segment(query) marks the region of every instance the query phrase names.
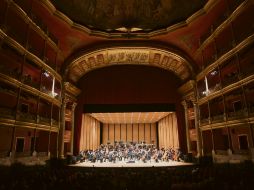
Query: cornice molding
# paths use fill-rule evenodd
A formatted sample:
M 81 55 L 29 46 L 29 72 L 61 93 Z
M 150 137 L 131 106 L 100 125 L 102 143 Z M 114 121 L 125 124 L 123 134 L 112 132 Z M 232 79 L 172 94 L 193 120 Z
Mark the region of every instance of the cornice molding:
M 213 32 L 201 45 L 196 51 L 194 54 L 194 58 L 198 58 L 197 57 L 207 45 L 217 37 L 229 24 L 233 21 L 244 11 L 247 6 L 249 6 L 249 1 L 245 1 L 241 3 L 225 21 L 216 28 Z
M 89 35 L 97 36 L 107 38 L 123 38 L 123 37 L 128 38 L 128 36 L 126 37 L 126 33 L 116 33 L 104 32 L 97 30 L 93 30 L 81 25 L 74 22 L 67 16 L 61 12 L 57 10 L 53 4 L 48 0 L 43 0 L 39 1 L 41 5 L 42 5 L 49 10 L 49 12 L 53 15 L 54 15 L 69 25 L 71 28 L 84 32 Z M 160 35 L 169 33 L 181 28 L 188 26 L 198 18 L 203 15 L 209 12 L 219 1 L 217 0 L 209 0 L 204 7 L 199 10 L 184 21 L 173 25 L 168 27 L 164 29 L 157 30 L 150 32 L 144 33 L 146 32 L 142 32 L 134 33 L 136 32 L 130 33 L 131 37 L 142 38 L 149 38 Z
M 198 81 L 202 79 L 204 77 L 215 68 L 222 64 L 223 63 L 228 60 L 232 57 L 237 53 L 246 47 L 253 44 L 251 43 L 254 43 L 254 34 L 250 35 L 252 36 L 249 36 L 232 49 L 227 52 L 218 58 L 218 59 L 208 66 L 201 72 L 196 76 L 196 80 Z
M 77 58 L 73 59 L 67 67 L 68 75 L 67 77 L 73 81 L 76 82 L 83 76 L 87 73 L 95 69 L 115 65 L 126 65 L 130 64 L 135 65 L 142 65 L 159 67 L 160 68 L 171 71 L 177 75 L 180 79 L 184 81 L 193 76 L 192 68 L 187 60 L 181 56 L 169 50 L 154 47 L 132 46 L 116 46 L 114 47 L 104 48 L 85 53 Z

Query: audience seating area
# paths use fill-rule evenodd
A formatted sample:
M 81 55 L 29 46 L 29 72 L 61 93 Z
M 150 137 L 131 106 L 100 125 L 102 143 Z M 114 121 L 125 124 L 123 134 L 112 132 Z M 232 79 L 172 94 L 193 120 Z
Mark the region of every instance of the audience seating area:
M 254 185 L 254 167 L 253 163 L 249 162 L 238 164 L 200 164 L 189 166 L 138 168 L 88 168 L 74 167 L 66 165 L 61 161 L 55 160 L 51 160 L 46 166 L 26 166 L 19 164 L 15 164 L 9 167 L 5 166 L 0 166 L 0 190 L 8 189 L 12 190 L 17 189 L 25 189 L 23 190 L 34 189 L 42 190 L 51 189 L 90 189 L 94 190 L 101 189 L 116 189 L 120 190 L 139 189 L 208 189 L 252 189 Z

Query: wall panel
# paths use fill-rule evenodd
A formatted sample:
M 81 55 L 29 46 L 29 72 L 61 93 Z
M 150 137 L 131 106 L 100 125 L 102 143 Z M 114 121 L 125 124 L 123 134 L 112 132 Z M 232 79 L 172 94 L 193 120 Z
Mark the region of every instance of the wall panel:
M 114 144 L 115 138 L 114 140 L 115 136 L 114 129 L 114 124 L 109 124 L 109 142 L 112 144 Z
M 145 130 L 144 132 L 145 126 L 145 124 L 139 124 L 139 142 L 141 142 L 145 141 L 144 135 L 145 136 L 144 134 Z
M 132 142 L 133 141 L 132 130 L 132 124 L 127 124 L 127 142 Z
M 157 147 L 157 134 L 156 127 L 156 123 L 152 123 L 154 124 L 151 124 L 151 143 L 154 143 Z
M 179 142 L 178 127 L 176 115 L 177 114 L 173 113 L 167 116 L 159 121 L 158 124 L 158 129 L 159 143 L 159 147 L 167 148 L 171 147 L 172 148 L 179 148 Z
M 121 124 L 121 139 L 120 140 L 124 142 L 128 141 L 127 140 L 127 124 Z
M 157 135 L 156 130 L 156 123 L 152 124 L 146 123 L 148 124 L 103 124 L 103 132 L 102 136 L 103 140 L 103 144 L 105 144 L 109 141 L 113 145 L 114 141 L 133 142 L 140 143 L 144 141 L 149 144 L 152 143 L 152 139 L 155 144 L 156 144 Z
M 109 138 L 108 133 L 109 127 L 108 129 L 108 124 L 103 124 L 103 127 L 102 132 L 103 130 L 102 135 L 102 142 L 103 144 L 107 144 Z
M 151 126 L 150 128 L 151 124 L 145 124 L 145 142 L 149 144 L 151 143 L 151 135 L 150 130 L 151 132 Z
M 138 129 L 139 125 L 137 124 L 133 124 L 133 142 L 139 143 L 137 142 L 139 142 L 138 135 L 139 137 L 138 131 L 139 133 Z
M 119 142 L 120 140 L 120 124 L 115 124 L 115 141 Z

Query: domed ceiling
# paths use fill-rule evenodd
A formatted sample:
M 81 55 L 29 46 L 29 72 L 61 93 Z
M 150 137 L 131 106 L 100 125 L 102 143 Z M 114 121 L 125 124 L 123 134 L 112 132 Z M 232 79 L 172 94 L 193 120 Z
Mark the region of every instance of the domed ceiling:
M 207 0 L 84 0 L 51 0 L 51 1 L 57 9 L 67 16 L 73 21 L 91 29 L 109 32 L 126 32 L 131 31 L 149 32 L 165 28 L 180 22 L 184 21 L 204 6 L 207 2 Z

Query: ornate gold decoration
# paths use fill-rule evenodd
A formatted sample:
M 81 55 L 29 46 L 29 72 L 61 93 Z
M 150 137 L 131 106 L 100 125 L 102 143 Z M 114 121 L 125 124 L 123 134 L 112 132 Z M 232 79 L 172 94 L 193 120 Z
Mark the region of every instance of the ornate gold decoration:
M 74 96 L 74 97 L 78 96 L 81 92 L 81 90 L 77 88 L 77 87 L 72 84 L 68 82 L 65 82 L 64 85 L 66 92 Z
M 110 48 L 107 48 L 94 51 L 85 54 L 73 60 L 68 67 L 68 76 L 72 81 L 76 82 L 84 75 L 90 71 L 99 68 L 114 65 L 124 65 L 128 64 L 137 65 L 143 65 L 154 66 L 162 68 L 171 71 L 176 74 L 179 78 L 183 80 L 183 81 L 192 76 L 192 69 L 190 65 L 186 59 L 182 57 L 171 51 L 157 48 L 147 47 L 114 47 Z

